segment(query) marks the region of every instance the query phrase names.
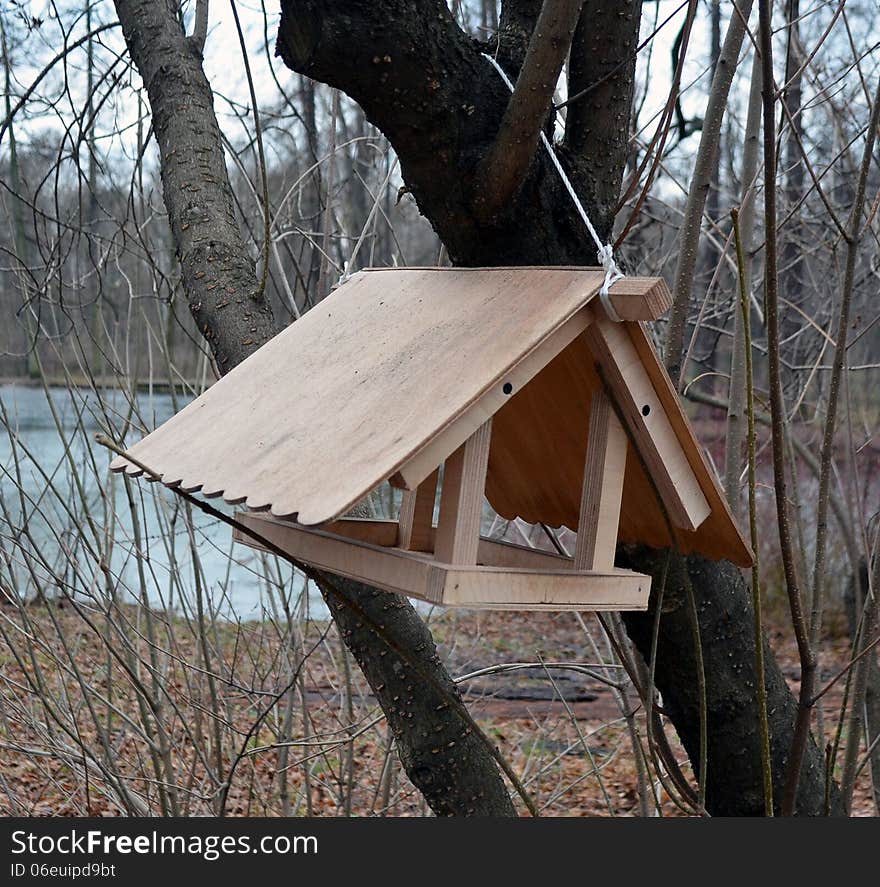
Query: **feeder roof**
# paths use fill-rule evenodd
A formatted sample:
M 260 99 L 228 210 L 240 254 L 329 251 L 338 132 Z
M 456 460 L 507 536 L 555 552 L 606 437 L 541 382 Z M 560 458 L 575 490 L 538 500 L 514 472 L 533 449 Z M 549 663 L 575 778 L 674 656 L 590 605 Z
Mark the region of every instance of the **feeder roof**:
M 606 382 L 602 355 L 591 342 L 589 326 L 604 312 L 595 301 L 605 276 L 600 268 L 389 269 L 360 271 L 127 452 L 166 483 L 314 526 L 339 518 L 386 479 L 408 486 L 419 460 L 433 470 L 490 416 L 494 421 L 485 493 L 501 517 L 577 528 L 592 393 Z M 613 325 L 617 336 L 626 335 L 662 410 L 650 420 L 663 420 L 701 504 L 694 524 L 673 529 L 679 548 L 748 566 L 752 556 L 728 509 L 716 479 L 642 326 L 633 319 L 656 317 L 668 307 L 668 291 L 662 281 L 627 278 L 611 287 L 612 304 L 628 322 Z M 646 462 L 631 451 L 626 463 L 619 539 L 661 547 L 669 546 L 669 521 L 664 517 L 665 493 L 647 475 Z M 143 472 L 121 456 L 110 467 L 137 476 Z M 687 485 L 672 478 L 672 487 Z

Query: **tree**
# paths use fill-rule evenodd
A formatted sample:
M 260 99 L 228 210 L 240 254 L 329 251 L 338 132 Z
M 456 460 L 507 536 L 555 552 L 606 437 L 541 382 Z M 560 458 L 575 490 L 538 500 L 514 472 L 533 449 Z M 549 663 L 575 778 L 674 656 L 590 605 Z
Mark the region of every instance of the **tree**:
M 406 185 L 446 246 L 451 260 L 462 265 L 595 264 L 595 251 L 548 158 L 538 148 L 540 131 L 547 126 L 554 86 L 570 45 L 569 94 L 589 97 L 570 104 L 565 136 L 557 150 L 602 237 L 610 235 L 626 160 L 641 3 L 505 1 L 496 44 L 480 45 L 459 28 L 445 3 L 428 0 L 283 0 L 277 52 L 291 69 L 342 90 L 360 104 L 368 120 L 382 130 L 397 151 Z M 210 88 L 200 66 L 200 44 L 184 37 L 174 0 L 115 0 L 128 48 L 148 90 L 161 157 L 163 187 L 190 308 L 224 372 L 273 334 L 274 322 L 235 220 Z M 749 591 L 733 565 L 629 546 L 619 552 L 619 563 L 654 575 L 654 592 L 650 612 L 626 617 L 627 630 L 646 661 L 653 663 L 656 685 L 702 781 L 705 807 L 709 813 L 756 814 L 763 810 L 752 672 L 753 650 Z M 431 636 L 413 608 L 398 596 L 326 576 L 321 589 L 345 640 L 366 675 L 394 731 L 406 771 L 438 814 L 513 813 L 491 749 L 474 727 L 436 654 Z M 795 703 L 768 650 L 766 678 L 775 784 L 781 784 L 793 728 Z M 800 782 L 798 811 L 821 814 L 825 805 L 823 761 L 817 748 L 810 742 Z M 482 53 L 491 51 L 518 85 L 513 97 Z M 833 790 L 832 810 L 841 808 Z M 651 654 L 656 629 L 657 658 Z

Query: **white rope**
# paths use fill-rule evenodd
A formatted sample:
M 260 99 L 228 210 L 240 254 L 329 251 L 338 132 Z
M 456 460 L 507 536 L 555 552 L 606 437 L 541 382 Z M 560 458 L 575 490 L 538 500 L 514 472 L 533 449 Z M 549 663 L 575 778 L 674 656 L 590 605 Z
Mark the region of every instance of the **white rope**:
M 611 243 L 603 243 L 587 214 L 574 188 L 548 138 L 542 129 L 540 136 L 546 150 L 557 172 L 573 203 L 598 249 L 597 258 L 606 275 L 599 294 L 601 303 L 611 321 L 620 322 L 620 317 L 614 308 L 609 295 L 609 288 L 616 281 L 622 279 L 624 275 L 615 262 Z M 483 57 L 493 66 L 511 92 L 515 91 L 514 86 L 503 69 L 492 56 L 482 52 Z
M 334 285 L 334 289 L 339 286 L 345 283 L 352 275 L 349 270 L 350 264 L 350 260 L 346 260 L 343 264 L 342 270 L 335 286 Z

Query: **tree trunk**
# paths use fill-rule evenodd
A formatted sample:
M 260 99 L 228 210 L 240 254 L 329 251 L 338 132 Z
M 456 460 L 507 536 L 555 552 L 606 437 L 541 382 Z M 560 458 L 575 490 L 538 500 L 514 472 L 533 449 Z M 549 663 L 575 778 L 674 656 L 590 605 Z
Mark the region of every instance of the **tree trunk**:
M 687 350 L 686 343 L 687 320 L 690 306 L 705 206 L 715 168 L 715 162 L 719 151 L 723 122 L 732 83 L 752 6 L 752 0 L 743 0 L 730 20 L 724 42 L 712 80 L 699 145 L 693 163 L 693 171 L 683 218 L 673 290 L 673 304 L 666 336 L 665 364 L 673 382 L 680 391 L 683 386 L 684 357 Z
M 628 633 L 647 660 L 650 655 L 658 595 L 663 594 L 655 668 L 656 687 L 661 691 L 664 709 L 671 719 L 692 762 L 700 759 L 700 695 L 695 675 L 698 669 L 684 563 L 698 614 L 707 701 L 707 757 L 706 808 L 715 816 L 762 816 L 764 812 L 755 669 L 752 600 L 742 573 L 728 562 L 712 562 L 698 556 L 682 558 L 642 547 L 620 546 L 618 564 L 653 576 L 651 604 L 648 612 L 623 614 Z M 775 806 L 778 815 L 787 757 L 791 748 L 797 704 L 765 639 L 765 684 L 767 691 Z M 800 780 L 797 809 L 800 815 L 824 815 L 825 774 L 822 754 L 811 740 Z M 837 786 L 832 787 L 832 814 L 842 815 L 844 811 Z M 663 575 L 668 556 L 669 563 L 664 588 Z
M 596 264 L 596 247 L 583 234 L 583 227 L 548 159 L 539 151 L 515 198 L 491 219 L 481 219 L 475 211 L 485 188 L 478 175 L 480 162 L 494 143 L 510 94 L 497 72 L 480 54 L 481 47 L 459 28 L 445 4 L 402 0 L 334 0 L 327 2 L 283 2 L 277 51 L 289 68 L 341 89 L 360 104 L 369 120 L 385 133 L 400 158 L 402 174 L 422 213 L 429 219 L 447 248 L 451 260 L 458 265 L 521 265 L 525 256 L 539 257 L 542 264 Z M 502 19 L 498 59 L 509 75 L 517 76 L 512 59 L 520 60 L 524 48 L 518 40 L 507 44 L 506 35 L 515 31 L 509 16 Z M 540 3 L 521 1 L 520 27 L 528 8 L 540 8 Z
M 182 31 L 173 0 L 116 0 L 116 8 L 131 56 L 141 75 L 149 96 L 160 153 L 163 193 L 182 270 L 183 284 L 193 314 L 210 345 L 220 371 L 225 373 L 277 332 L 270 307 L 260 291 L 252 260 L 237 223 L 210 87 L 201 67 L 200 55 Z M 343 636 L 364 671 L 387 716 L 408 775 L 438 814 L 513 815 L 515 811 L 492 755 L 482 738 L 471 732 L 453 682 L 437 656 L 429 631 L 412 606 L 403 597 L 335 578 L 320 588 Z M 422 679 L 416 683 L 409 665 L 388 644 L 386 637 L 413 662 L 417 662 Z M 382 626 L 383 638 L 366 628 L 365 624 Z
M 405 770 L 437 815 L 514 815 L 514 811 L 495 762 L 488 753 L 484 739 L 474 732 L 470 720 L 463 716 L 465 710 L 457 688 L 439 658 L 429 629 L 404 597 L 340 577 L 328 576 L 322 592 L 344 641 L 357 660 L 387 718 Z M 361 612 L 383 629 L 380 636 L 361 616 Z M 327 593 L 330 585 L 336 593 Z
M 184 34 L 177 18 L 178 4 L 172 0 L 116 0 L 115 4 L 130 55 L 140 74 L 150 99 L 153 127 L 159 147 L 163 193 L 191 313 L 209 343 L 221 374 L 229 370 L 277 332 L 271 309 L 259 287 L 251 257 L 237 223 L 219 130 L 213 108 L 213 96 L 201 65 L 201 55 Z
M 510 93 L 480 51 L 486 48 L 471 39 L 455 23 L 445 4 L 403 0 L 283 0 L 277 52 L 290 68 L 343 90 L 361 105 L 368 119 L 385 133 L 398 153 L 405 182 L 458 265 L 595 264 L 595 250 L 543 150 L 539 150 L 512 201 L 488 220 L 480 210 L 483 186 L 476 172 L 496 137 Z M 754 652 L 749 591 L 733 565 L 688 558 L 688 568 L 696 599 L 707 685 L 710 732 L 707 805 L 711 813 L 744 814 L 760 813 L 761 784 L 756 715 L 748 708 L 755 691 L 748 683 Z M 587 208 L 605 238 L 612 224 L 596 184 L 592 190 L 581 166 L 583 157 L 590 157 L 588 175 L 606 194 L 619 188 L 626 156 L 626 138 L 614 150 L 596 151 L 594 139 L 581 128 L 610 134 L 628 119 L 632 88 L 608 90 L 600 102 L 588 97 L 589 113 L 569 108 L 569 129 L 561 155 L 589 199 Z M 658 680 L 666 708 L 693 759 L 699 748 L 699 704 L 695 705 L 693 632 L 688 607 L 664 605 Z M 640 3 L 632 4 L 632 18 L 602 16 L 604 2 L 588 0 L 582 11 L 581 35 L 602 20 L 603 34 L 578 42 L 572 71 L 594 72 L 629 65 L 637 38 Z M 531 0 L 508 0 L 502 10 L 497 58 L 514 81 L 529 38 L 521 33 L 533 23 L 541 4 Z M 796 704 L 768 650 L 767 661 L 768 706 L 773 713 L 774 780 L 781 782 Z M 811 742 L 797 807 L 803 814 L 824 812 L 823 761 Z M 630 630 L 643 655 L 648 656 L 644 626 L 652 624 L 653 611 L 629 618 Z M 636 568 L 654 567 L 665 554 L 632 548 L 625 556 Z M 361 653 L 369 661 L 377 652 L 368 644 Z M 671 602 L 678 600 L 674 582 L 668 591 Z M 575 86 L 572 93 L 593 85 L 592 81 Z M 833 810 L 840 810 L 836 792 L 832 794 Z

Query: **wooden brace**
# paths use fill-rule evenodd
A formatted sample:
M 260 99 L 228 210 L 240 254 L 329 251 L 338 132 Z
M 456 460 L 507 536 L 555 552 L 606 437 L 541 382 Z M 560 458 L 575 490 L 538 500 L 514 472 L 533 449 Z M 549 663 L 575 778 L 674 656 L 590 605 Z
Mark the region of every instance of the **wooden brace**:
M 614 566 L 614 557 L 617 541 L 628 440 L 610 400 L 603 390 L 594 393 L 591 403 L 589 426 L 574 564 L 574 570 L 611 570 Z
M 460 447 L 445 462 L 439 517 L 435 543 L 435 559 L 443 563 L 463 565 L 475 565 L 480 533 L 480 526 L 491 436 L 491 419 L 489 419 Z

